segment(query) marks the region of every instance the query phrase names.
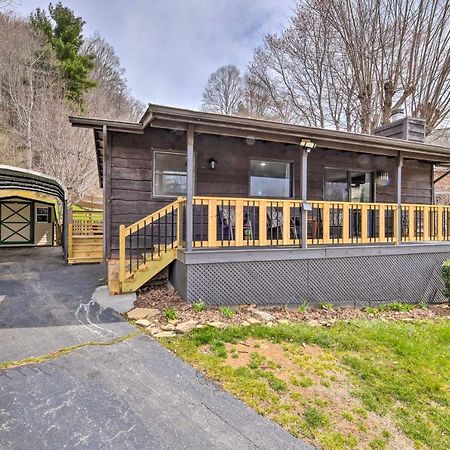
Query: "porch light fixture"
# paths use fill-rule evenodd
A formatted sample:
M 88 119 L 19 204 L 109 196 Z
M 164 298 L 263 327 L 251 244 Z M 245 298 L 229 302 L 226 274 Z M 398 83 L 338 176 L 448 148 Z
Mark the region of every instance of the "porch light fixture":
M 215 170 L 217 163 L 217 161 L 213 159 L 209 159 L 208 164 L 211 170 Z
M 376 183 L 379 185 L 388 185 L 390 180 L 389 176 L 389 172 L 385 171 L 381 172 L 378 172 L 376 178 Z
M 308 139 L 302 139 L 300 143 L 300 146 L 305 149 L 306 149 L 308 153 L 315 148 L 316 148 L 316 143 L 313 142 Z

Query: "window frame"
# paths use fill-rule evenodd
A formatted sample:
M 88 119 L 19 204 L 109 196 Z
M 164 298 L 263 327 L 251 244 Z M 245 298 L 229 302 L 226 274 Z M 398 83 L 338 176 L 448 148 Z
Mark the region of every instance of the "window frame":
M 323 166 L 323 176 L 322 197 L 323 201 L 328 201 L 338 203 L 340 201 L 328 200 L 325 199 L 326 187 L 326 170 L 341 170 L 347 172 L 347 198 L 344 202 L 350 203 L 352 202 L 350 198 L 351 180 L 351 172 L 359 172 L 370 173 L 372 176 L 372 183 L 373 189 L 372 194 L 373 200 L 363 203 L 376 203 L 377 194 L 376 185 L 376 176 L 377 170 L 368 170 L 364 168 L 358 168 L 354 167 L 348 168 L 349 167 L 329 166 Z M 362 203 L 360 202 L 354 202 L 357 203 Z
M 178 195 L 174 195 L 158 194 L 155 193 L 156 179 L 156 154 L 164 154 L 184 156 L 187 162 L 187 153 L 179 150 L 163 149 L 159 149 L 154 148 L 152 151 L 152 198 L 156 199 L 161 200 L 167 199 L 168 200 L 180 197 L 186 196 L 186 193 Z M 194 168 L 193 178 L 194 196 L 196 191 L 196 155 L 194 151 Z M 186 184 L 187 182 L 187 166 L 186 168 Z
M 47 223 L 51 223 L 51 208 L 49 207 L 36 206 L 35 217 L 35 222 L 40 224 Z M 43 216 L 45 215 L 46 216 L 46 220 L 44 221 L 37 220 L 39 219 L 39 216 Z M 40 209 L 44 209 L 46 210 L 46 214 L 40 213 L 38 210 Z
M 262 199 L 266 198 L 269 199 L 295 199 L 295 164 L 294 160 L 276 159 L 272 158 L 260 157 L 256 157 L 258 156 L 249 158 L 248 169 L 248 188 L 249 198 Z M 253 161 L 260 162 L 268 162 L 281 163 L 288 164 L 290 168 L 289 181 L 289 196 L 285 197 L 271 196 L 266 196 L 252 195 L 251 190 L 251 179 L 252 175 L 251 170 L 251 164 Z

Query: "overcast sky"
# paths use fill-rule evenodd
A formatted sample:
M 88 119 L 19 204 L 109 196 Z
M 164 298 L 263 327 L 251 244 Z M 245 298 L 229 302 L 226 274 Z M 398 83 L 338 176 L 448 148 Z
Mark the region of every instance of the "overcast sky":
M 286 23 L 295 5 L 295 0 L 66 0 L 62 3 L 74 10 L 76 15 L 83 17 L 86 23 L 85 35 L 98 31 L 115 49 L 124 68 L 132 94 L 141 101 L 198 109 L 201 104 L 201 94 L 209 74 L 221 65 L 234 64 L 244 70 L 252 56 L 253 49 L 261 43 L 265 34 L 279 32 Z M 49 1 L 35 0 L 16 0 L 15 10 L 17 14 L 26 16 L 37 7 L 46 8 Z

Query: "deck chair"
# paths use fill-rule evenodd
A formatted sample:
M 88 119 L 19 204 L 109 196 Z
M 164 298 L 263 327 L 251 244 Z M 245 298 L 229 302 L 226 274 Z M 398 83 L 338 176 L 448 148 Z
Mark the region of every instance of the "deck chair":
M 226 228 L 228 231 L 228 240 L 234 240 L 234 230 L 236 221 L 235 212 L 235 208 L 231 206 L 227 206 L 219 205 L 218 208 L 221 227 L 221 240 L 223 241 L 225 236 L 224 235 L 224 229 Z
M 276 209 L 268 209 L 267 214 L 267 222 L 268 230 L 275 229 L 279 230 L 279 233 L 283 234 L 283 212 Z M 293 233 L 294 239 L 298 239 L 297 228 L 295 222 L 295 217 L 290 217 L 290 228 Z M 280 237 L 277 231 L 277 239 L 281 238 Z

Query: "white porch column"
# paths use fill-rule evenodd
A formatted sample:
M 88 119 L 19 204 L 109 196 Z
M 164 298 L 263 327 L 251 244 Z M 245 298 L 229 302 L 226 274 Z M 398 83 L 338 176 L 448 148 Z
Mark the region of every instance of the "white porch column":
M 300 174 L 301 178 L 300 187 L 300 197 L 302 201 L 301 216 L 301 244 L 302 248 L 307 248 L 307 210 L 303 207 L 307 202 L 307 163 L 309 150 L 305 147 L 301 147 L 301 169 Z
M 185 210 L 186 212 L 186 251 L 192 251 L 193 243 L 193 207 L 194 185 L 194 153 L 193 149 L 194 143 L 194 124 L 188 124 L 187 133 L 187 181 L 186 204 Z
M 397 158 L 396 182 L 396 198 L 398 214 L 397 215 L 397 227 L 398 233 L 396 244 L 400 246 L 402 239 L 402 208 L 401 210 L 402 204 L 402 177 L 403 157 L 399 151 Z

